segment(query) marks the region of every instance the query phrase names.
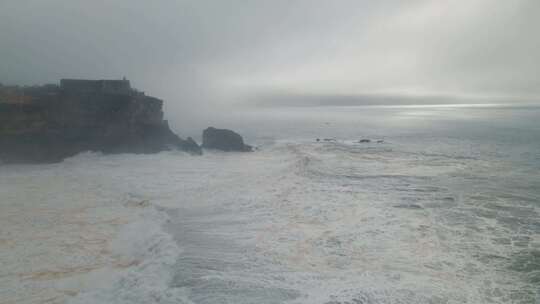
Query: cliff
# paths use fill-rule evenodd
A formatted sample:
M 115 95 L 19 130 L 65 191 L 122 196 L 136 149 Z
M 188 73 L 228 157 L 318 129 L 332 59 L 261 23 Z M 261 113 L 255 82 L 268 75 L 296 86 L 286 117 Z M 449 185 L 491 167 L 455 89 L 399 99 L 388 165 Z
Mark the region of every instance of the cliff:
M 201 154 L 201 148 L 190 138 L 185 140 L 180 138 L 170 130 L 167 121 L 163 119 L 162 100 L 148 96 L 130 87 L 128 80 L 62 80 L 60 86 L 54 85 L 27 88 L 11 87 L 0 87 L 0 161 L 5 162 L 56 162 L 83 151 L 99 151 L 105 153 L 153 153 L 170 149 L 178 149 L 195 154 Z

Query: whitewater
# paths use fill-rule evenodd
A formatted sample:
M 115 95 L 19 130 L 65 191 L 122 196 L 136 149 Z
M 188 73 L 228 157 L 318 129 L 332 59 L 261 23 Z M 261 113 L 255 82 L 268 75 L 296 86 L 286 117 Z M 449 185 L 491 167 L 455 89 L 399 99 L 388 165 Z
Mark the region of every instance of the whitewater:
M 201 158 L 174 151 L 148 155 L 83 153 L 57 164 L 33 165 L 0 165 L 0 303 L 320 303 L 328 304 L 421 303 L 540 303 L 540 108 L 535 106 L 481 105 L 348 107 L 313 107 L 251 110 L 221 123 L 241 133 L 259 149 L 252 153 L 226 153 L 207 150 Z M 370 143 L 360 143 L 359 139 L 371 139 Z

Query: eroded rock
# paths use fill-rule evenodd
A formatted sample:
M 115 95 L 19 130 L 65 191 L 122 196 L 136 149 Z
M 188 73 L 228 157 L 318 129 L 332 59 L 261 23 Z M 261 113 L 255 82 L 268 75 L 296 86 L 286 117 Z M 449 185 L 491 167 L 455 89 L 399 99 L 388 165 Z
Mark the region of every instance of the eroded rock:
M 131 88 L 128 80 L 62 80 L 60 85 L 50 85 L 39 87 L 0 87 L 0 160 L 9 163 L 28 163 L 57 162 L 83 151 L 94 151 L 106 153 L 153 153 L 171 149 L 178 149 L 194 154 L 201 154 L 201 148 L 191 139 L 183 140 L 170 130 L 167 121 L 163 119 L 162 100 L 150 96 Z
M 212 149 L 224 151 L 250 152 L 254 149 L 250 146 L 245 144 L 242 137 L 237 133 L 231 130 L 225 129 L 218 129 L 213 127 L 209 127 L 203 131 L 203 136 L 202 147 L 206 149 Z

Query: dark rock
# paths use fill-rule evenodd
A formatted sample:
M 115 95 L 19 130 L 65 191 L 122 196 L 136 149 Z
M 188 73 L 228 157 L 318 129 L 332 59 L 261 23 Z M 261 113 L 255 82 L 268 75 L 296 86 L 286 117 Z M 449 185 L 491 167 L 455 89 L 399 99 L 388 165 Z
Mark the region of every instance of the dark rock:
M 335 142 L 336 140 L 332 138 L 324 138 L 323 140 L 327 142 Z
M 369 139 L 363 139 L 359 140 L 359 143 L 369 143 L 372 141 Z
M 318 138 L 315 140 L 318 142 L 320 142 L 320 139 Z
M 384 143 L 384 140 L 377 140 L 377 143 Z
M 191 139 L 183 140 L 170 130 L 167 121 L 163 120 L 162 101 L 156 98 L 148 96 L 131 88 L 128 80 L 116 81 L 82 81 L 62 81 L 63 86 L 50 85 L 38 87 L 11 89 L 10 94 L 0 91 L 0 160 L 4 162 L 29 162 L 34 163 L 57 162 L 83 151 L 96 151 L 106 153 L 153 153 L 171 149 L 178 149 L 194 154 L 201 154 L 201 148 Z M 17 94 L 25 97 L 22 103 Z M 10 98 L 19 101 L 14 103 Z
M 218 129 L 213 127 L 209 127 L 203 131 L 203 138 L 202 147 L 208 149 L 213 149 L 225 151 L 229 151 L 250 152 L 254 150 L 251 146 L 244 144 L 243 138 L 238 134 L 233 131 L 226 129 Z
M 187 152 L 198 155 L 202 155 L 202 148 L 190 137 L 189 137 L 185 140 L 181 140 L 181 144 L 179 146 L 181 149 Z

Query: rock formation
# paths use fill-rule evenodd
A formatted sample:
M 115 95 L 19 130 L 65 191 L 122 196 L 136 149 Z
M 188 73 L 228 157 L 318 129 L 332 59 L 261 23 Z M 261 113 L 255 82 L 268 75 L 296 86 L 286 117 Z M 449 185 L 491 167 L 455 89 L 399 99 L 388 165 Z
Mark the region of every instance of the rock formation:
M 60 86 L 54 85 L 27 88 L 13 87 L 0 87 L 0 161 L 5 162 L 56 162 L 83 151 L 100 151 L 104 153 L 152 153 L 175 148 L 195 154 L 201 154 L 201 149 L 190 137 L 186 140 L 180 138 L 170 130 L 167 121 L 163 120 L 162 101 L 131 88 L 128 80 L 62 80 Z
M 208 149 L 213 149 L 225 151 L 229 151 L 250 152 L 254 150 L 251 146 L 244 144 L 243 138 L 238 134 L 233 131 L 225 129 L 217 129 L 213 127 L 209 127 L 203 131 L 203 138 L 202 147 Z

